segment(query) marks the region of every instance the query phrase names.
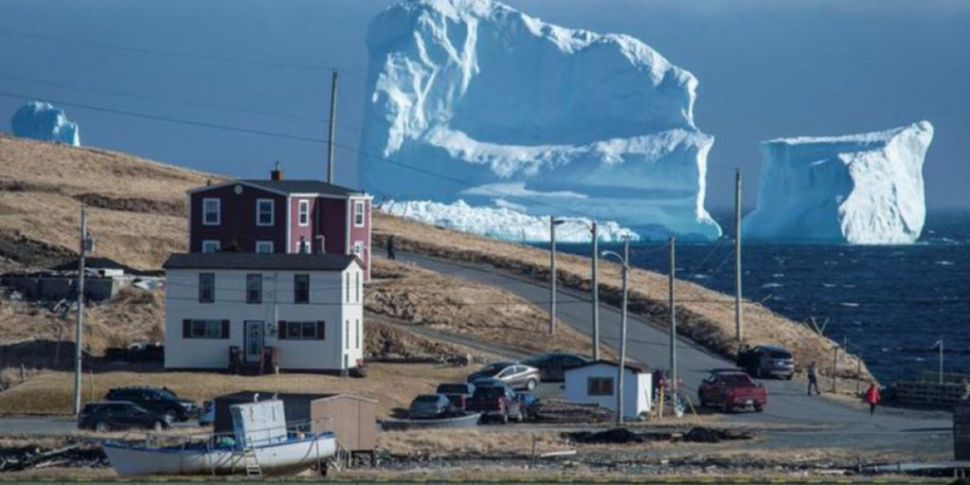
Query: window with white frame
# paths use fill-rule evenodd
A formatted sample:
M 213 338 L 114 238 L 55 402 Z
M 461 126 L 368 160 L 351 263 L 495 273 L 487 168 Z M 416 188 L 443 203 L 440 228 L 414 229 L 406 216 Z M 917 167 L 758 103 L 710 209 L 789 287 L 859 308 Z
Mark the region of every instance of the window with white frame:
M 198 299 L 199 303 L 214 303 L 215 281 L 215 273 L 200 273 L 198 276 Z
M 361 289 L 360 272 L 355 272 L 355 301 L 360 304 L 361 298 Z
M 298 222 L 299 226 L 305 227 L 309 225 L 310 212 L 309 208 L 310 208 L 309 200 L 300 200 L 298 207 Z
M 258 254 L 270 254 L 274 253 L 274 241 L 257 241 L 255 247 L 255 252 Z
M 256 204 L 256 226 L 273 226 L 275 223 L 275 204 L 273 199 L 257 199 Z
M 246 274 L 246 303 L 251 304 L 258 304 L 262 303 L 262 274 Z
M 219 252 L 221 248 L 221 244 L 219 240 L 203 240 L 201 245 L 201 249 L 202 253 L 210 253 Z
M 344 334 L 345 338 L 345 349 L 349 350 L 350 348 L 350 333 L 349 335 L 350 327 L 350 322 L 349 320 L 345 320 Z
M 362 260 L 363 260 L 364 256 L 364 245 L 362 241 L 355 241 L 353 244 L 353 251 L 356 256 Z
M 207 320 L 197 319 L 195 320 L 183 320 L 183 338 L 194 339 L 225 339 L 229 338 L 229 326 L 227 320 Z
M 278 338 L 282 340 L 325 340 L 325 321 L 280 321 L 278 324 Z
M 592 396 L 608 396 L 613 395 L 613 378 L 605 377 L 587 377 L 587 395 Z
M 356 200 L 358 201 L 354 201 L 354 227 L 363 227 L 365 222 L 365 216 L 364 212 L 365 208 L 365 202 L 361 200 Z
M 351 300 L 350 281 L 350 276 L 349 272 L 345 272 L 345 301 L 350 304 Z
M 218 226 L 221 222 L 221 199 L 215 198 L 203 198 L 203 204 L 202 224 L 208 226 Z
M 356 319 L 356 348 L 360 350 L 361 341 L 361 337 L 362 331 L 360 319 Z

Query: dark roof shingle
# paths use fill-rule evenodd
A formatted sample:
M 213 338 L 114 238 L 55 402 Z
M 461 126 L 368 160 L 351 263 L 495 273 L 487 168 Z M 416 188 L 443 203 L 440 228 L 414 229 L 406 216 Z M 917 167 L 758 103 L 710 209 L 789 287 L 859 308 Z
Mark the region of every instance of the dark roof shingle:
M 326 195 L 348 196 L 363 195 L 363 191 L 315 180 L 283 180 L 275 181 L 273 180 L 247 179 L 239 181 L 241 182 L 269 190 L 274 190 L 288 194 L 299 193 L 316 193 Z
M 215 253 L 186 253 L 172 254 L 162 266 L 166 269 L 225 269 L 282 270 L 280 271 L 295 270 L 342 271 L 356 260 L 356 256 L 350 255 L 322 254 L 267 254 L 228 252 L 219 252 Z

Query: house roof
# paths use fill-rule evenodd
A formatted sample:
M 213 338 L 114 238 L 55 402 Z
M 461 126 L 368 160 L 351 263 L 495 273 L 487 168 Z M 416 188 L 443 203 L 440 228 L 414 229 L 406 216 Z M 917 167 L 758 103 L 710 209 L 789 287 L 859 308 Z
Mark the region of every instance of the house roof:
M 303 193 L 313 193 L 325 195 L 347 196 L 364 195 L 363 191 L 315 180 L 282 180 L 246 179 L 239 182 L 273 191 L 281 192 L 286 194 Z
M 566 371 L 568 372 L 571 370 L 576 369 L 599 365 L 606 365 L 616 367 L 619 365 L 617 362 L 605 360 L 600 360 L 592 361 L 572 368 Z M 632 364 L 628 362 L 624 367 L 629 370 L 635 373 L 647 373 L 651 371 L 645 367 L 636 364 Z
M 172 254 L 162 266 L 166 269 L 223 269 L 227 270 L 238 269 L 279 270 L 285 271 L 294 270 L 342 271 L 358 259 L 353 255 L 321 254 L 267 254 L 228 252 L 217 252 L 215 253 L 186 253 Z

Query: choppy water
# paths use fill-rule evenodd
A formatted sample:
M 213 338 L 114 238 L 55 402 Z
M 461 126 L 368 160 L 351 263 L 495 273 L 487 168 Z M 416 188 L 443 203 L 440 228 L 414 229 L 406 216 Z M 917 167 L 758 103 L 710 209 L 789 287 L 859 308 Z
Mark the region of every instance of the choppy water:
M 937 372 L 939 351 L 932 347 L 940 338 L 944 340 L 945 371 L 970 373 L 970 212 L 935 212 L 930 214 L 921 239 L 917 244 L 905 246 L 872 246 L 765 244 L 745 244 L 742 251 L 744 297 L 759 302 L 776 312 L 796 321 L 807 322 L 812 318 L 820 325 L 827 322 L 826 335 L 840 342 L 846 341 L 852 352 L 861 354 L 874 374 L 884 382 L 915 376 L 924 371 Z M 715 290 L 730 293 L 734 291 L 733 241 L 723 240 L 719 243 L 677 244 L 677 276 Z M 668 271 L 668 257 L 664 244 L 640 243 L 630 247 L 633 265 L 664 273 Z M 559 245 L 560 250 L 588 255 L 589 245 Z M 730 222 L 719 218 L 726 232 L 731 231 Z

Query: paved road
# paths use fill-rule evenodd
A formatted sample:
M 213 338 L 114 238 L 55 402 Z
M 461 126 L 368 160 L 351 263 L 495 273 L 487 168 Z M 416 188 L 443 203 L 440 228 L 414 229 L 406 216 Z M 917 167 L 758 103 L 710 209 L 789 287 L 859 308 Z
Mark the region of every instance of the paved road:
M 874 418 L 860 405 L 844 404 L 827 399 L 807 396 L 802 381 L 763 380 L 769 392 L 769 405 L 763 413 L 738 414 L 730 415 L 726 419 L 738 422 L 767 423 L 831 427 L 830 434 L 844 438 L 838 443 L 843 446 L 885 444 L 887 449 L 897 449 L 901 446 L 923 449 L 929 445 L 934 452 L 952 450 L 952 422 L 949 413 L 880 408 Z M 549 286 L 487 266 L 452 262 L 413 254 L 398 253 L 398 259 L 438 272 L 472 281 L 500 287 L 530 301 L 549 302 Z M 665 328 L 648 324 L 644 319 L 631 317 L 629 321 L 627 351 L 629 358 L 654 368 L 667 368 L 669 361 L 669 335 Z M 687 340 L 679 340 L 677 349 L 679 374 L 692 399 L 696 399 L 696 389 L 710 369 L 733 366 L 731 362 L 711 354 Z M 591 335 L 591 305 L 589 295 L 571 290 L 557 291 L 557 317 L 585 334 Z M 601 341 L 614 348 L 619 349 L 620 310 L 603 304 L 600 311 Z

